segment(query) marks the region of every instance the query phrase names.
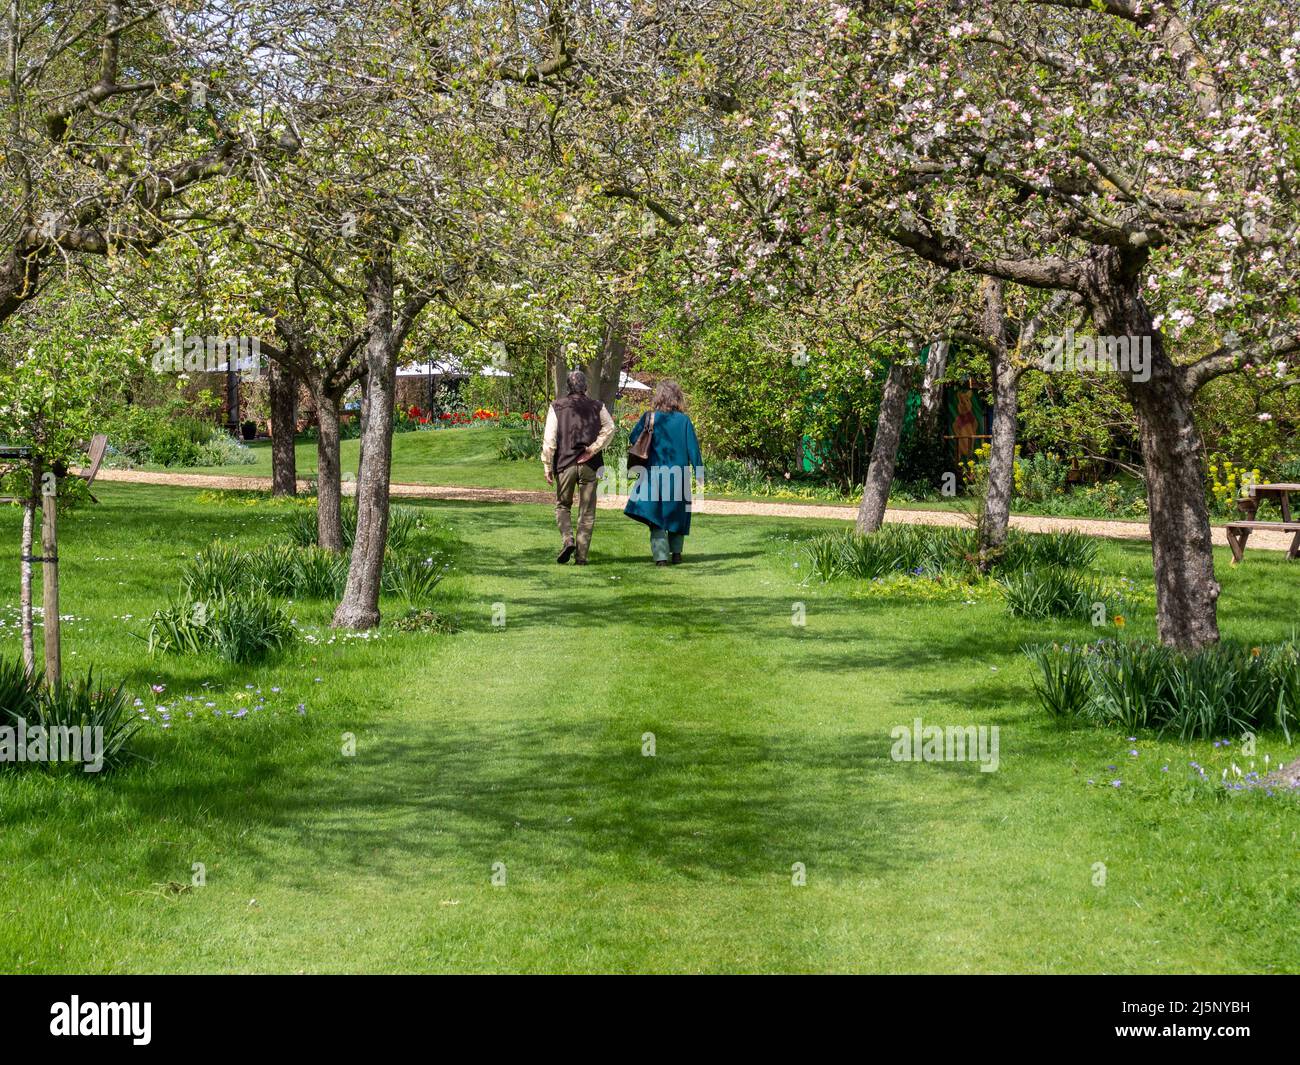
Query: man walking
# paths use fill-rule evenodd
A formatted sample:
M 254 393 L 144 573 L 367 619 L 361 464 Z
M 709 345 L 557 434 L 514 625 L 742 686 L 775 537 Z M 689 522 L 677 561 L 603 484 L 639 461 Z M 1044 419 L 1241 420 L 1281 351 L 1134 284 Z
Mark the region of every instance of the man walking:
M 615 428 L 612 418 L 603 404 L 587 396 L 587 376 L 582 370 L 574 370 L 567 375 L 567 395 L 556 400 L 549 409 L 545 426 L 541 455 L 547 483 L 556 485 L 556 520 L 564 542 L 556 562 L 563 564 L 576 554 L 576 565 L 586 565 L 595 517 L 597 483 L 602 462 L 600 453 L 612 437 Z M 571 513 L 576 489 L 579 502 L 579 518 L 575 542 Z

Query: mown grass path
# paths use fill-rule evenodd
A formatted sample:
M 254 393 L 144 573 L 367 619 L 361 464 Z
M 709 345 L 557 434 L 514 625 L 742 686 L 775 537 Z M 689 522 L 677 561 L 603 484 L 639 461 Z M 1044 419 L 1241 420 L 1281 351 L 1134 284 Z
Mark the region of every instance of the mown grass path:
M 267 708 L 238 718 L 192 706 L 141 744 L 152 762 L 105 779 L 0 773 L 0 969 L 7 971 L 1249 971 L 1296 970 L 1299 956 L 1296 805 L 1252 795 L 1217 799 L 1179 789 L 1190 759 L 1217 766 L 1210 744 L 1056 730 L 1038 714 L 1020 646 L 1031 639 L 1091 639 L 1087 625 L 1013 623 L 995 600 L 910 603 L 871 598 L 870 590 L 803 584 L 792 542 L 823 526 L 772 518 L 700 516 L 683 567 L 651 567 L 643 528 L 602 512 L 589 568 L 558 567 L 548 507 L 419 502 L 464 541 L 451 596 L 465 628 L 455 636 L 391 633 L 351 640 L 328 631 L 329 603 L 293 605 L 311 642 L 276 662 L 244 670 L 205 659 L 149 658 L 133 633 L 174 588 L 184 559 L 216 536 L 254 543 L 279 538 L 282 509 L 202 504 L 191 490 L 104 484 L 101 507 L 77 510 L 62 523 L 68 669 L 96 662 L 143 696 L 247 708 L 260 689 Z M 1294 567 L 1269 556 L 1222 577 L 1225 631 L 1244 640 L 1279 638 L 1293 625 Z M 928 723 L 1000 726 L 1001 767 L 891 761 L 889 729 L 919 717 Z M 1141 545 L 1106 544 L 1101 568 L 1150 582 L 1150 559 Z M 18 513 L 0 510 L 0 541 L 17 544 Z M 17 651 L 7 606 L 0 653 Z M 791 883 L 794 863 L 806 867 L 806 887 Z M 17 563 L 3 571 L 16 602 Z M 203 863 L 207 883 L 193 888 L 194 863 Z

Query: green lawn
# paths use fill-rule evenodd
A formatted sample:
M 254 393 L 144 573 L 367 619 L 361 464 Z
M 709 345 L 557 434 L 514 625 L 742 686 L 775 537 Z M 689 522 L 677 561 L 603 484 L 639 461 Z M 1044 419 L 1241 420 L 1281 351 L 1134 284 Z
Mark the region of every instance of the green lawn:
M 544 490 L 546 486 L 539 461 L 510 461 L 499 458 L 496 447 L 507 434 L 496 426 L 400 433 L 393 436 L 392 480 L 405 483 L 488 487 L 493 488 Z M 243 466 L 204 467 L 176 469 L 180 473 L 270 477 L 271 473 L 270 441 L 260 440 L 249 445 L 257 459 L 255 464 Z M 300 439 L 295 448 L 298 477 L 312 479 L 316 473 L 316 443 Z M 341 462 L 344 473 L 356 474 L 360 441 L 350 438 L 341 442 Z
M 149 658 L 135 633 L 174 590 L 183 559 L 216 536 L 253 543 L 279 538 L 285 507 L 205 504 L 191 491 L 103 484 L 102 502 L 63 519 L 65 661 L 71 670 L 99 663 L 149 704 L 154 683 L 179 707 L 166 731 L 155 720 L 138 746 L 151 760 L 110 776 L 0 772 L 0 971 L 240 971 L 1293 971 L 1300 969 L 1295 798 L 1218 794 L 1185 786 L 1191 758 L 1217 770 L 1232 757 L 1209 744 L 1055 729 L 1036 711 L 1019 645 L 1034 639 L 1090 639 L 1086 625 L 1010 622 L 995 599 L 912 604 L 871 597 L 867 588 L 801 585 L 791 550 L 800 522 L 701 516 L 681 568 L 653 568 L 642 527 L 602 511 L 589 568 L 558 567 L 548 507 L 422 503 L 462 540 L 447 605 L 463 613 L 464 632 L 443 636 L 381 630 L 376 639 L 333 638 L 325 602 L 292 606 L 311 641 L 264 667 L 236 668 L 203 658 Z M 1291 634 L 1299 568 L 1261 551 L 1233 572 L 1220 557 L 1225 634 L 1257 642 Z M 889 729 L 920 716 L 928 723 L 999 725 L 1001 767 L 891 761 Z M 1105 544 L 1100 568 L 1150 584 L 1146 546 Z M 6 563 L 0 653 L 16 654 L 17 565 Z M 0 508 L 0 539 L 17 546 L 18 512 Z M 211 712 L 253 706 L 259 687 L 268 707 L 239 719 Z M 206 886 L 188 889 L 194 862 L 206 865 Z M 399 451 L 445 435 L 399 436 Z M 806 864 L 807 886 L 791 885 L 793 863 Z M 1259 750 L 1294 757 L 1274 735 Z M 641 756 L 644 733 L 655 733 L 656 757 Z M 795 603 L 806 605 L 806 628 L 790 623 Z M 341 755 L 345 732 L 356 735 L 356 757 Z M 492 626 L 494 604 L 505 604 L 505 627 Z M 496 862 L 505 863 L 505 886 L 490 883 Z M 1092 884 L 1096 862 L 1106 864 L 1106 886 Z

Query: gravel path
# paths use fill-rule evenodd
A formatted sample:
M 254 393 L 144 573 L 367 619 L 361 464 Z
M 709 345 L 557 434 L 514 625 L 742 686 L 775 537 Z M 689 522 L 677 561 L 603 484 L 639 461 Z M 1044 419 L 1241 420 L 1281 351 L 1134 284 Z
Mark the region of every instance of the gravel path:
M 703 498 L 694 501 L 694 513 L 743 516 L 789 517 L 806 519 L 853 520 L 857 510 L 849 506 L 743 501 Z M 101 469 L 97 478 L 105 481 L 224 490 L 271 490 L 271 478 L 203 475 L 148 471 Z M 390 487 L 391 495 L 398 497 L 497 503 L 553 504 L 553 492 L 454 486 L 440 486 L 394 483 Z M 1030 533 L 1077 531 L 1090 536 L 1128 540 L 1150 540 L 1147 523 L 1141 522 L 1015 515 L 1010 519 L 1013 527 Z M 971 520 L 959 512 L 888 509 L 884 520 L 893 523 L 958 526 Z M 1255 531 L 1250 538 L 1247 549 L 1288 550 L 1293 536 L 1288 533 Z M 622 509 L 627 497 L 607 496 L 597 501 L 601 509 Z M 1226 532 L 1220 526 L 1212 528 L 1215 545 L 1227 546 Z M 343 491 L 348 494 L 353 486 L 345 481 Z M 306 482 L 299 481 L 299 488 L 306 489 Z

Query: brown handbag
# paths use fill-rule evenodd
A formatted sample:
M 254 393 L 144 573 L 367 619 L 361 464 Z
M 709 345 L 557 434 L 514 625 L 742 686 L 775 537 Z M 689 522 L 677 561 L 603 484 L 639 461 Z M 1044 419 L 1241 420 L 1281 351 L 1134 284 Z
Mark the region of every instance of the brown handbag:
M 639 466 L 648 468 L 650 452 L 654 427 L 655 414 L 652 410 L 646 426 L 634 444 L 630 445 L 627 452 L 628 467 Z

